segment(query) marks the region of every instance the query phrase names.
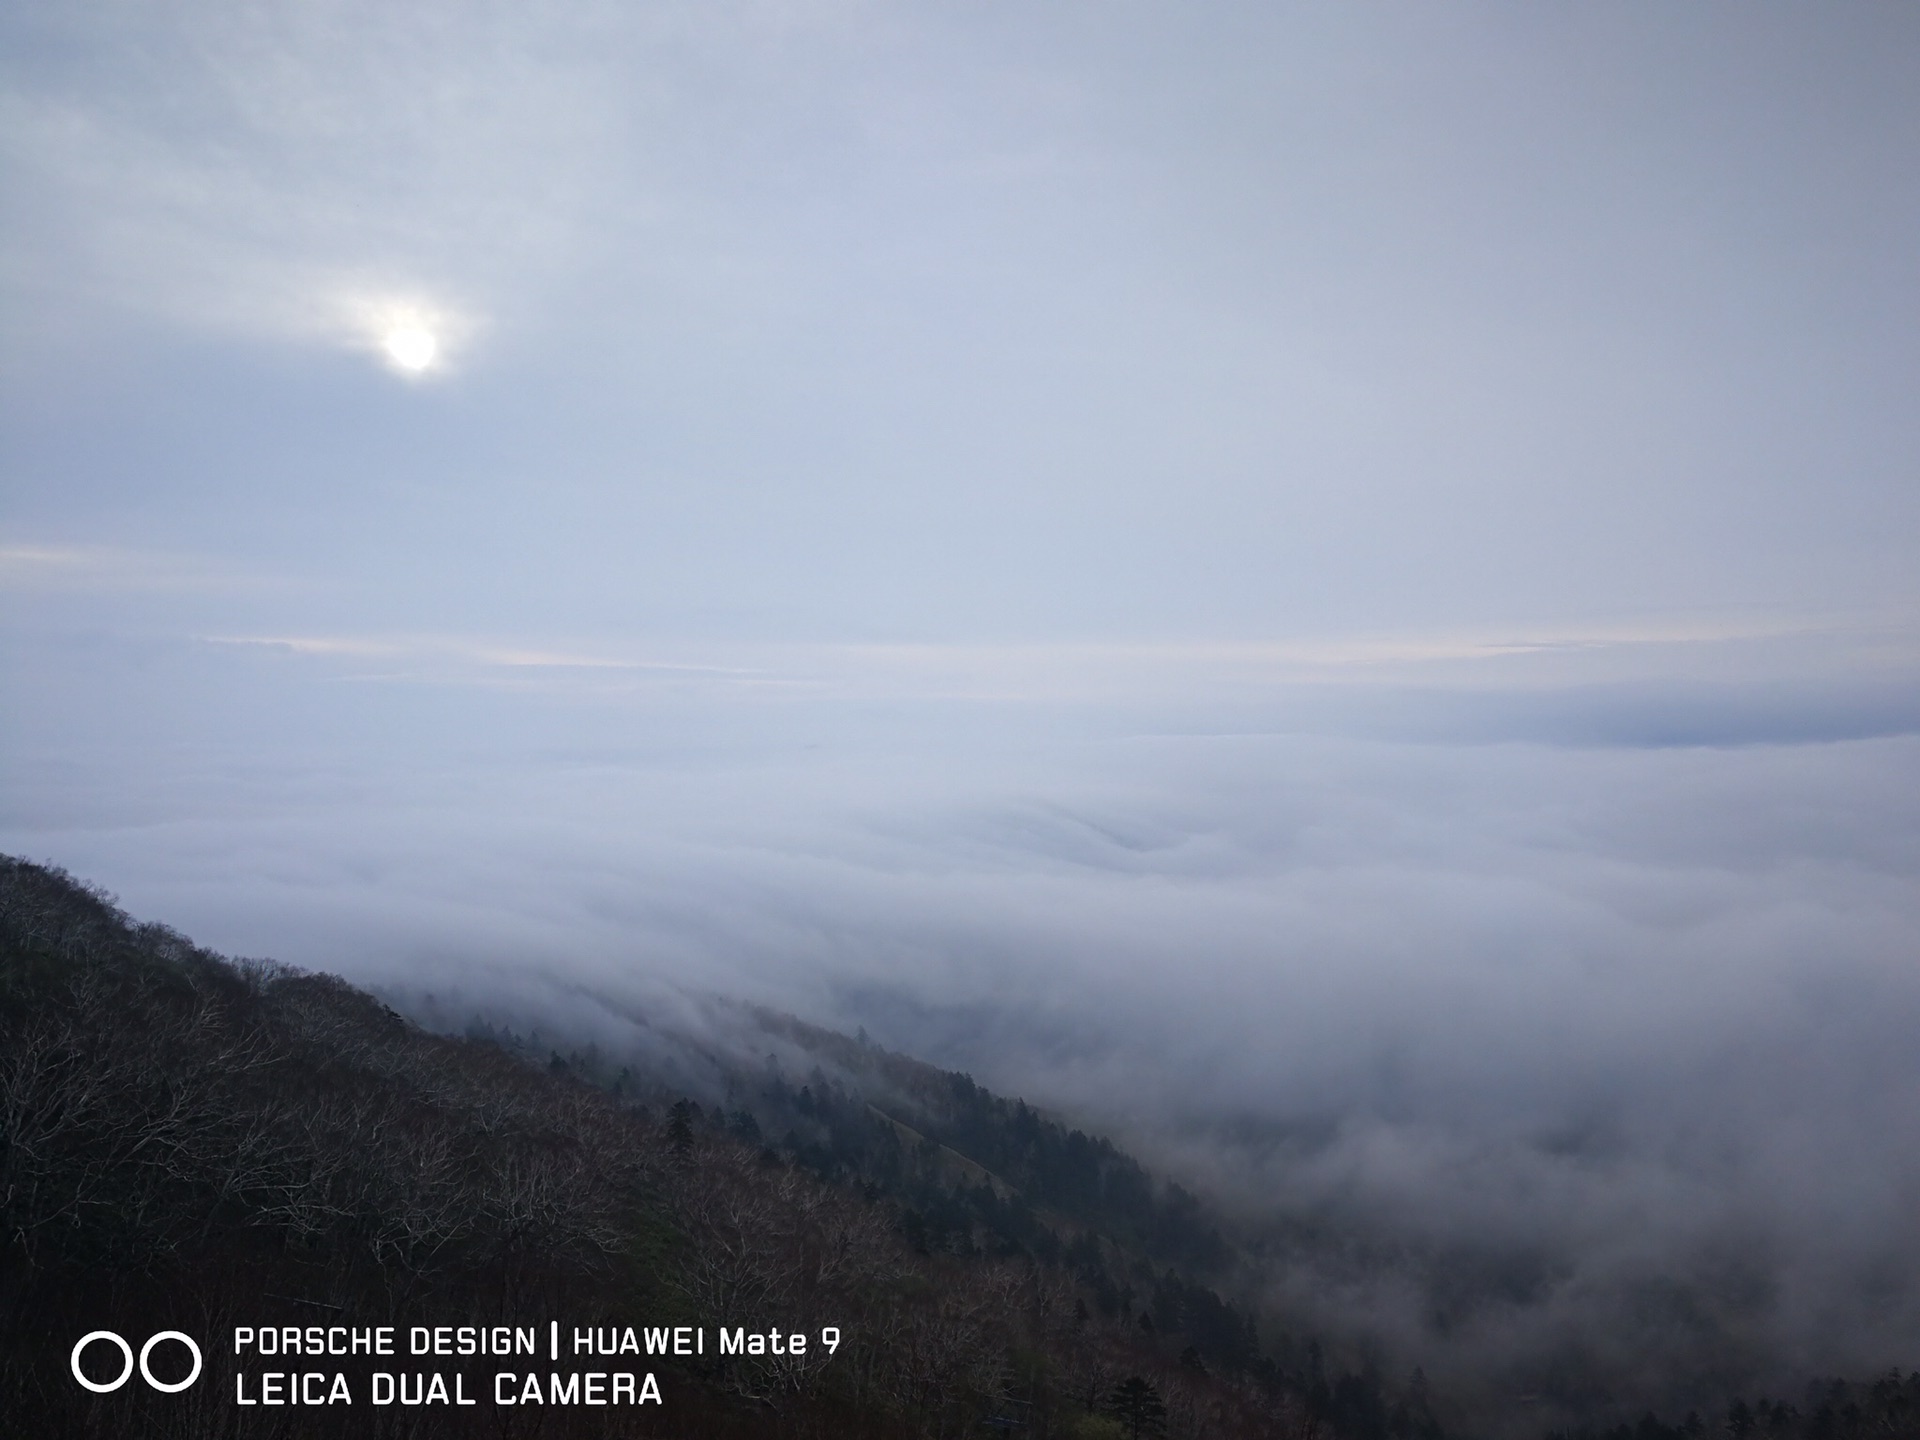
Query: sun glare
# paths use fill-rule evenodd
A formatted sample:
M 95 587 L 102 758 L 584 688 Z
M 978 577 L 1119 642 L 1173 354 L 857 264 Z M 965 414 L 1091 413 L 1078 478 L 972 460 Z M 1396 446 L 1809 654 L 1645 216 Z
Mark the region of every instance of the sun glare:
M 343 287 L 333 298 L 333 338 L 378 363 L 390 373 L 408 380 L 438 379 L 458 369 L 482 323 L 471 310 L 417 290 L 381 290 Z
M 432 332 L 416 324 L 401 324 L 389 329 L 382 338 L 382 348 L 390 364 L 399 371 L 411 375 L 422 374 L 433 366 L 439 354 L 439 342 Z

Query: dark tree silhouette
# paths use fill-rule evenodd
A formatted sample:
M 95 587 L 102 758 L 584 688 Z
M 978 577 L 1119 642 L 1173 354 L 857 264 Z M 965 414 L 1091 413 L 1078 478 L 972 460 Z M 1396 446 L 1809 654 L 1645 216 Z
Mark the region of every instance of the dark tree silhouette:
M 677 1157 L 684 1159 L 691 1153 L 694 1143 L 692 1124 L 692 1104 L 684 1098 L 675 1103 L 670 1110 L 666 1136 L 668 1145 Z
M 1108 1401 L 1108 1410 L 1128 1428 L 1131 1440 L 1141 1440 L 1141 1436 L 1160 1436 L 1166 1433 L 1166 1407 L 1156 1387 L 1144 1377 L 1132 1376 L 1123 1381 L 1112 1391 Z

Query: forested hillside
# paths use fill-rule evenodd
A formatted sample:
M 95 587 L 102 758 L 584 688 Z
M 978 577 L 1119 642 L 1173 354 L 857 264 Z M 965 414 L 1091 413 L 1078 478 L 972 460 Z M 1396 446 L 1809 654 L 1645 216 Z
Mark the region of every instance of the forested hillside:
M 512 1043 L 431 1035 L 339 979 L 215 956 L 161 926 L 134 924 L 107 899 L 57 872 L 10 859 L 0 871 L 0 1100 L 6 1124 L 0 1167 L 6 1237 L 0 1395 L 20 1434 L 968 1435 L 989 1426 L 1036 1435 L 1379 1435 L 1435 1432 L 1420 1394 L 1392 1395 L 1373 1377 L 1291 1369 L 1260 1349 L 1254 1325 L 1201 1283 L 1160 1262 L 1215 1242 L 1187 1221 L 1193 1200 L 1157 1188 L 1125 1155 L 952 1078 L 946 1103 L 916 1110 L 928 1134 L 825 1085 L 766 1081 L 733 1113 L 663 1099 L 631 1071 L 604 1084 L 562 1056 L 530 1057 Z M 209 1342 L 206 1378 L 179 1396 L 132 1386 L 96 1397 L 68 1375 L 68 1347 L 93 1328 L 224 1337 L 237 1325 L 317 1325 L 344 1315 L 363 1325 L 527 1325 L 553 1315 L 611 1325 L 688 1325 L 844 1335 L 837 1352 L 676 1360 L 658 1365 L 666 1404 L 632 1412 L 333 1408 L 264 1412 L 236 1407 L 231 1357 Z M 370 1364 L 337 1362 L 359 1385 Z
M 738 1138 L 763 1145 L 825 1179 L 879 1190 L 901 1207 L 903 1233 L 919 1253 L 968 1253 L 976 1247 L 1070 1266 L 1107 1314 L 1145 1303 L 1134 1282 L 1172 1296 L 1192 1277 L 1216 1282 L 1230 1277 L 1235 1254 L 1198 1199 L 1178 1185 L 1159 1180 L 1108 1140 L 1071 1128 L 1019 1101 L 996 1096 L 970 1079 L 781 1015 L 743 1007 L 724 1007 L 734 1052 L 776 1043 L 792 1062 L 729 1060 L 716 1044 L 706 1054 L 723 1090 L 689 1112 Z M 562 1053 L 551 1042 L 481 1020 L 468 1024 L 467 1034 L 561 1073 L 658 1107 L 685 1098 L 649 1071 L 647 1049 L 611 1056 L 595 1045 Z M 1163 1308 L 1218 1314 L 1209 1331 L 1217 1353 L 1254 1357 L 1253 1324 L 1205 1287 L 1194 1286 L 1194 1302 L 1168 1300 Z
M 340 979 L 214 955 L 162 926 L 135 924 L 108 898 L 56 870 L 0 859 L 0 1405 L 11 1433 L 52 1436 L 469 1435 L 1288 1437 L 1292 1440 L 1439 1440 L 1447 1407 L 1418 1376 L 1388 1377 L 1234 1301 L 1234 1246 L 1197 1197 L 1157 1180 L 1116 1146 L 957 1076 L 785 1017 L 754 1012 L 748 1029 L 770 1046 L 760 1063 L 711 1055 L 700 1099 L 675 1086 L 684 1070 L 479 1020 L 457 1038 L 422 1028 Z M 235 1402 L 255 1384 L 226 1342 L 236 1326 L 546 1327 L 695 1327 L 840 1337 L 834 1349 L 627 1359 L 657 1375 L 664 1402 L 620 1410 L 566 1405 L 372 1406 L 370 1356 L 311 1362 L 347 1378 L 354 1404 L 270 1410 Z M 1796 1404 L 1735 1402 L 1722 1414 L 1597 1424 L 1573 1440 L 1848 1440 L 1916 1434 L 1920 1380 L 1896 1374 L 1868 1384 L 1822 1383 Z M 98 1328 L 137 1338 L 173 1328 L 203 1339 L 207 1374 L 178 1395 L 135 1384 L 94 1396 L 68 1370 L 74 1341 Z M 415 1374 L 450 1361 L 385 1361 Z

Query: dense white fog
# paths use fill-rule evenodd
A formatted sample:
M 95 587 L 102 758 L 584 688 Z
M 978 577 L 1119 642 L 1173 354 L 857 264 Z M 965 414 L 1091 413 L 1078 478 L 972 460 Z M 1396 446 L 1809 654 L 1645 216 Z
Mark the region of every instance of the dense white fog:
M 1261 1281 L 1281 1314 L 1378 1341 L 1460 1389 L 1518 1387 L 1570 1355 L 1629 1390 L 1897 1364 L 1920 1316 L 1920 976 L 1912 946 L 1920 927 L 1920 737 L 1886 637 L 1827 636 L 1761 645 L 1772 673 L 1736 682 L 1742 640 L 1469 651 L 1461 642 L 1312 654 L 800 650 L 677 657 L 669 668 L 487 661 L 441 648 L 377 655 L 200 643 L 162 662 L 137 647 L 69 670 L 72 725 L 38 734 L 0 842 L 110 884 L 129 907 L 225 949 L 333 970 L 391 992 L 617 1046 L 637 1039 L 620 1014 L 697 1028 L 704 993 L 763 1001 L 953 1067 L 1119 1136 L 1273 1242 Z M 183 713 L 150 696 L 142 669 L 199 675 Z M 1675 651 L 1717 683 L 1673 681 Z

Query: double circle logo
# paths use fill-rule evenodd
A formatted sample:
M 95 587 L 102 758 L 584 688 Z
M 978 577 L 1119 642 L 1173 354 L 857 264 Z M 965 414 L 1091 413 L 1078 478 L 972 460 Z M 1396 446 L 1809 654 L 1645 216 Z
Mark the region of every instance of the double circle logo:
M 128 1382 L 136 1365 L 134 1353 L 128 1342 L 116 1332 L 97 1330 L 82 1337 L 74 1346 L 70 1358 L 70 1367 L 77 1382 L 90 1391 L 100 1393 L 115 1391 Z M 149 1386 L 162 1393 L 176 1393 L 189 1387 L 198 1379 L 202 1368 L 202 1355 L 195 1341 L 183 1332 L 169 1330 L 155 1333 L 142 1346 L 138 1355 L 138 1369 Z M 149 1366 L 149 1359 L 154 1347 L 165 1340 L 175 1340 L 185 1345 L 192 1354 L 192 1369 L 184 1380 L 169 1383 L 156 1379 Z M 81 1355 L 91 1343 L 101 1340 L 109 1342 L 119 1350 L 123 1358 L 123 1368 L 117 1377 L 108 1382 L 97 1382 L 89 1379 L 80 1368 Z

